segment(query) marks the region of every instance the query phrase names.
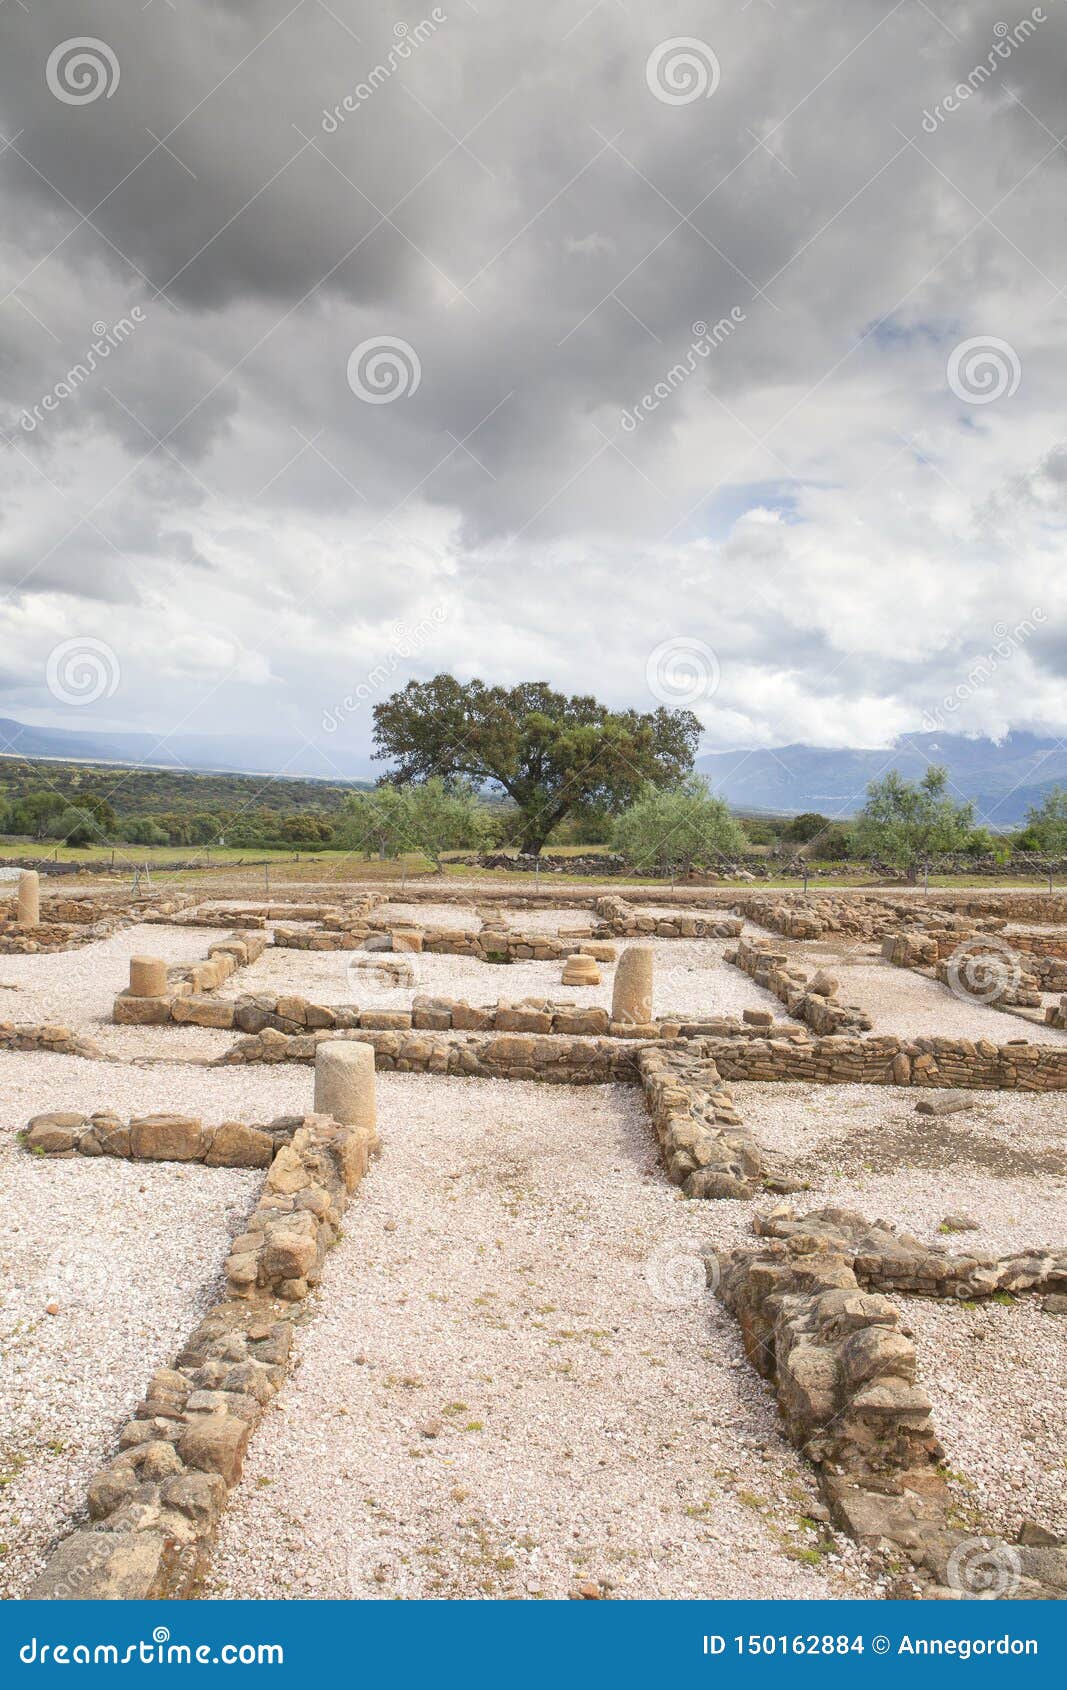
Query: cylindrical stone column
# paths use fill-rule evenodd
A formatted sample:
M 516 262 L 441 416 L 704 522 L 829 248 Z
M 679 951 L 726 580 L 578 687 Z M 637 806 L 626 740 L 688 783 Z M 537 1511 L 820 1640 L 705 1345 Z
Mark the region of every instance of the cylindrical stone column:
M 341 1125 L 376 1129 L 375 1072 L 373 1045 L 346 1040 L 322 1042 L 316 1050 L 314 1096 L 314 1112 L 329 1115 Z
M 136 997 L 163 997 L 167 995 L 167 963 L 161 959 L 143 955 L 130 957 L 130 970 L 129 995 Z
M 652 1021 L 653 977 L 653 952 L 650 946 L 636 945 L 624 950 L 617 965 L 614 978 L 611 1015 L 613 1022 L 646 1025 Z
M 21 872 L 18 883 L 17 910 L 18 924 L 24 926 L 38 926 L 40 918 L 39 889 L 39 875 L 37 871 L 27 870 Z

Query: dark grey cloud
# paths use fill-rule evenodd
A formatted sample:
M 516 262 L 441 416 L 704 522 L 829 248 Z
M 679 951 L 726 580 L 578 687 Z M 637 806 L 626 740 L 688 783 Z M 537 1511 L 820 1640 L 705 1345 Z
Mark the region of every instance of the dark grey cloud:
M 968 699 L 963 727 L 1058 726 L 1064 592 L 1052 563 L 1062 536 L 1063 193 L 1066 26 L 1061 0 L 1015 13 L 971 0 L 801 0 L 788 6 L 511 6 L 497 0 L 415 7 L 336 0 L 95 4 L 1 10 L 0 176 L 12 237 L 0 257 L 0 418 L 8 441 L 0 518 L 1 656 L 23 706 L 60 718 L 43 676 L 52 646 L 76 635 L 113 642 L 123 674 L 115 695 L 62 718 L 169 729 L 190 709 L 253 729 L 272 716 L 316 736 L 324 709 L 372 670 L 396 678 L 444 667 L 508 679 L 531 674 L 640 703 L 650 650 L 691 637 L 714 649 L 722 679 L 701 707 L 711 744 L 881 740 L 912 727 L 1006 625 L 1042 608 L 1035 634 Z M 348 379 L 356 346 L 398 341 L 408 396 L 371 404 Z M 73 37 L 91 37 L 111 97 L 62 98 L 49 57 Z M 649 86 L 690 37 L 711 95 L 673 104 Z M 950 374 L 955 348 L 981 341 L 998 398 Z M 96 336 L 138 311 L 136 326 L 72 383 Z M 364 744 L 366 710 L 337 730 Z

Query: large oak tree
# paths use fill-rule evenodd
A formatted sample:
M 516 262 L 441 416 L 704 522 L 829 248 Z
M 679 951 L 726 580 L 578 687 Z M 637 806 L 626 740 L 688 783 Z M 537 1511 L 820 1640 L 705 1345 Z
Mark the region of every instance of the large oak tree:
M 646 785 L 673 786 L 690 773 L 701 730 L 697 717 L 688 710 L 612 711 L 590 696 L 567 697 L 544 682 L 526 682 L 512 688 L 486 686 L 480 679 L 463 684 L 447 673 L 426 682 L 412 682 L 374 709 L 376 756 L 394 761 L 389 779 L 399 786 L 440 776 L 447 781 L 459 777 L 500 788 L 513 800 L 519 812 L 519 848 L 536 856 L 554 827 L 568 814 L 592 808 L 615 810 L 630 803 Z

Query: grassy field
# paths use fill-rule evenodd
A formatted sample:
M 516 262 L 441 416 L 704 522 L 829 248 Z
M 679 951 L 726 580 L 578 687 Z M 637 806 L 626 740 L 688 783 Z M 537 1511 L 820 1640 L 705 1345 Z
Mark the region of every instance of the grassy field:
M 10 862 L 42 863 L 48 861 L 76 865 L 79 872 L 44 878 L 52 894 L 66 887 L 114 886 L 133 877 L 135 867 L 147 869 L 153 885 L 247 890 L 249 895 L 278 889 L 281 885 L 342 884 L 433 879 L 436 872 L 430 860 L 415 852 L 387 862 L 336 849 L 313 852 L 263 848 L 102 846 L 44 848 L 23 838 L 0 838 L 0 856 Z M 485 870 L 445 858 L 443 878 L 529 886 L 581 887 L 590 885 L 592 876 L 550 872 L 538 875 L 501 869 Z M 1048 884 L 1041 877 L 930 875 L 930 894 L 939 889 L 1044 889 Z M 866 872 L 837 872 L 832 865 L 813 864 L 808 888 L 812 894 L 835 889 L 887 888 L 897 883 L 876 880 Z M 798 890 L 803 884 L 801 876 L 773 875 L 765 880 L 725 879 L 706 883 L 725 888 Z M 604 876 L 617 886 L 661 886 L 668 890 L 676 882 L 652 876 Z M 554 847 L 552 855 L 587 856 L 596 853 L 596 847 Z M 815 875 L 820 866 L 829 872 Z

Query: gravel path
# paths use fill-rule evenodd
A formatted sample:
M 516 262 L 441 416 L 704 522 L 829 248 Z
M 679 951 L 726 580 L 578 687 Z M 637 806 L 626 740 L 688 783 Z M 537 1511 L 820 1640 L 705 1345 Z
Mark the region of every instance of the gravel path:
M 920 1379 L 931 1397 L 934 1419 L 961 1510 L 978 1507 L 983 1518 L 1012 1536 L 1027 1516 L 1059 1534 L 1067 1534 L 1067 1463 L 1064 1432 L 1067 1427 L 1067 1320 L 1043 1312 L 1035 1301 L 1023 1299 L 1011 1307 L 986 1302 L 970 1307 L 912 1299 L 896 1299 L 915 1338 Z
M 19 1596 L 40 1567 L 53 1540 L 67 1530 L 71 1513 L 82 1507 L 87 1480 L 113 1451 L 115 1439 L 156 1368 L 167 1364 L 206 1306 L 232 1236 L 240 1230 L 262 1178 L 242 1171 L 35 1158 L 18 1149 L 6 1132 L 0 1140 L 0 1597 Z
M 873 1594 L 856 1551 L 831 1539 L 827 1554 L 799 1518 L 818 1506 L 811 1479 L 782 1438 L 770 1393 L 743 1360 L 736 1326 L 705 1289 L 693 1248 L 706 1238 L 713 1213 L 681 1202 L 656 1165 L 648 1124 L 637 1093 L 619 1088 L 556 1090 L 525 1084 L 384 1075 L 379 1079 L 379 1115 L 385 1150 L 350 1209 L 345 1239 L 331 1256 L 311 1321 L 299 1332 L 298 1368 L 254 1439 L 243 1481 L 224 1522 L 208 1591 L 227 1597 L 564 1597 L 583 1582 L 604 1582 L 617 1597 L 805 1597 Z

